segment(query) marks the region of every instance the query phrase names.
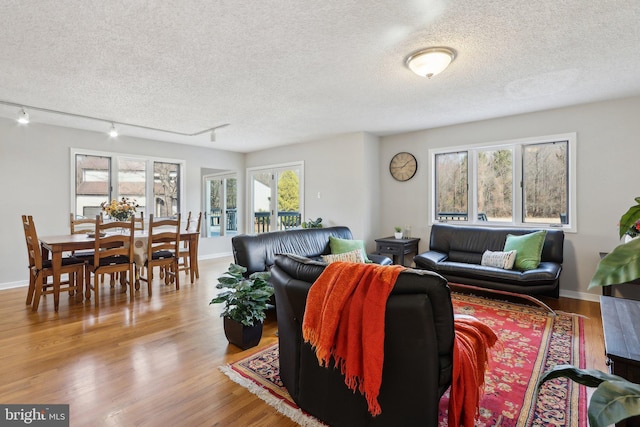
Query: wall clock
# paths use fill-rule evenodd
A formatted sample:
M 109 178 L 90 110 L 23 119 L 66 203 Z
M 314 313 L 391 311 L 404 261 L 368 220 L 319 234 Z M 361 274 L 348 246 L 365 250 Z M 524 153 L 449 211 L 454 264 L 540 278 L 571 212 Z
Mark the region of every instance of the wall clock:
M 415 157 L 411 154 L 407 152 L 400 152 L 393 156 L 390 162 L 389 171 L 393 178 L 399 181 L 406 181 L 412 178 L 415 174 L 417 170 L 417 162 Z

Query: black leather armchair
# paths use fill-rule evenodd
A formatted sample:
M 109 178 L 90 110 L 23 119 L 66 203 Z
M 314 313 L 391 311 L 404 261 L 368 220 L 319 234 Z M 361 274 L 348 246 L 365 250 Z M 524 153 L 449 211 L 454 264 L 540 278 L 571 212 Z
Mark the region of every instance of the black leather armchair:
M 439 400 L 451 383 L 454 333 L 453 312 L 449 289 L 446 280 L 436 273 L 409 269 L 400 274 L 387 303 L 385 326 L 384 362 L 382 381 L 379 398 L 383 413 L 374 418 L 368 413 L 366 400 L 361 394 L 351 392 L 344 383 L 344 377 L 337 369 L 320 367 L 313 350 L 302 338 L 302 324 L 308 290 L 325 267 L 323 263 L 290 255 L 278 255 L 272 270 L 271 281 L 275 290 L 279 338 L 280 376 L 289 393 L 300 408 L 331 426 L 437 426 Z

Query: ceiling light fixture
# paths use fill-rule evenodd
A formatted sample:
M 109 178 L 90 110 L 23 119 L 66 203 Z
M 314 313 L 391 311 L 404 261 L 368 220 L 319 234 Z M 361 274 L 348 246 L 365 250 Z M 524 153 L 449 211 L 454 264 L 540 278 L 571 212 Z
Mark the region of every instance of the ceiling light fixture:
M 111 127 L 109 131 L 109 136 L 113 138 L 117 137 L 118 136 L 118 132 L 116 128 L 114 123 L 111 123 Z
M 215 129 L 213 129 L 212 131 L 211 129 L 210 142 L 215 142 L 216 140 Z
M 4 105 L 21 108 L 18 118 L 19 123 L 29 123 L 29 114 L 24 110 L 26 108 L 46 113 L 55 114 L 102 122 L 111 124 L 111 129 L 109 133 L 112 136 L 117 136 L 118 132 L 115 128 L 115 124 L 123 126 L 131 127 L 182 136 L 190 137 L 202 135 L 220 128 L 231 125 L 228 123 L 208 128 L 197 132 L 191 133 L 182 132 L 166 129 L 157 128 L 129 123 L 117 122 L 110 120 L 96 117 L 50 109 L 16 103 L 8 101 L 0 100 L 0 105 Z M 116 135 L 112 135 L 112 131 L 116 133 Z
M 430 78 L 444 71 L 456 57 L 456 51 L 447 47 L 431 47 L 411 54 L 406 60 L 406 65 L 415 73 L 420 76 Z
M 24 124 L 28 124 L 29 122 L 29 114 L 24 110 L 26 109 L 22 108 L 18 115 L 18 120 L 17 118 L 18 123 Z

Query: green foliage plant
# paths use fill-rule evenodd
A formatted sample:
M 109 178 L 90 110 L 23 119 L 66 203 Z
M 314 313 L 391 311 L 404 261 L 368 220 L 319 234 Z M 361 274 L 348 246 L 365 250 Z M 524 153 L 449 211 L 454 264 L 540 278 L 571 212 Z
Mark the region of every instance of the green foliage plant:
M 640 385 L 629 381 L 621 377 L 596 370 L 579 369 L 571 365 L 558 365 L 544 373 L 539 380 L 536 389 L 536 394 L 533 401 L 537 401 L 537 393 L 544 382 L 557 378 L 565 377 L 579 384 L 596 388 L 590 400 L 588 408 L 588 418 L 590 427 L 605 427 L 634 416 L 640 415 Z
M 301 227 L 304 228 L 323 228 L 322 221 L 322 217 L 321 219 L 320 217 L 315 220 L 310 219 L 306 222 L 302 222 Z
M 618 246 L 600 260 L 595 273 L 589 284 L 588 289 L 600 286 L 604 286 L 629 282 L 634 280 L 640 278 L 640 238 L 638 238 Z M 635 200 L 637 204 L 631 207 L 620 219 L 619 234 L 621 239 L 625 234 L 636 238 L 640 233 L 637 228 L 640 223 L 640 197 L 636 197 Z
M 402 232 L 402 228 L 399 226 L 395 226 L 394 229 L 396 233 L 398 233 Z
M 220 317 L 227 317 L 246 326 L 251 326 L 263 322 L 266 317 L 267 303 L 274 292 L 273 288 L 268 282 L 270 276 L 270 272 L 257 272 L 250 275 L 249 278 L 243 277 L 247 270 L 245 267 L 232 263 L 229 267 L 228 271 L 218 278 L 217 289 L 226 289 L 210 301 L 210 304 L 224 303 L 224 309 Z

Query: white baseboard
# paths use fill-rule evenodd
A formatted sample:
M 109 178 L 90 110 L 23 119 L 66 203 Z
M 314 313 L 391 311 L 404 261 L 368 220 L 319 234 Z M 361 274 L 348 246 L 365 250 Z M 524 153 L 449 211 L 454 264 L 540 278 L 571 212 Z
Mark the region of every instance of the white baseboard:
M 29 282 L 28 281 L 20 281 L 14 282 L 0 283 L 0 290 L 4 290 L 9 289 L 21 287 L 28 287 Z
M 582 300 L 595 302 L 599 302 L 599 294 L 590 293 L 586 292 L 566 291 L 560 291 L 560 296 L 563 297 Z

